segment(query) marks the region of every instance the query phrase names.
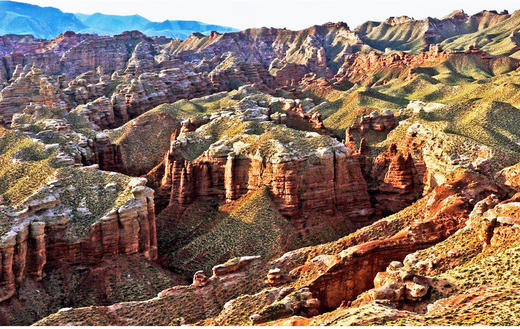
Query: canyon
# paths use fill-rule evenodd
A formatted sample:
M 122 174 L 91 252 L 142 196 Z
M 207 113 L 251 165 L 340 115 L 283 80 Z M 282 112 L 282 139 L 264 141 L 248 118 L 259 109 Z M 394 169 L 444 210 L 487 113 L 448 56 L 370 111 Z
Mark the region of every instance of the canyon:
M 518 311 L 517 269 L 511 260 L 518 257 L 518 191 L 520 78 L 520 45 L 515 33 L 520 13 L 486 11 L 470 16 L 460 11 L 441 19 L 417 20 L 395 16 L 383 22 L 368 22 L 352 30 L 346 23 L 327 23 L 298 31 L 264 28 L 225 33 L 193 33 L 184 40 L 150 36 L 134 30 L 111 36 L 65 32 L 51 41 L 13 34 L 0 37 L 0 325 L 316 325 L 519 324 L 517 316 L 506 319 L 478 313 L 486 306 L 467 296 L 487 296 L 488 304 L 511 313 Z M 513 278 L 508 282 L 496 278 L 501 265 Z

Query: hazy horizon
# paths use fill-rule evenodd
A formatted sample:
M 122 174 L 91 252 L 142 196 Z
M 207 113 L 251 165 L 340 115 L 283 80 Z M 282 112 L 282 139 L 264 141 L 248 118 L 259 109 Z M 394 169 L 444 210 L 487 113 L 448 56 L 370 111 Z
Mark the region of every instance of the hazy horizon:
M 391 16 L 400 16 L 404 15 L 419 19 L 430 17 L 442 18 L 457 9 L 462 9 L 469 14 L 474 14 L 483 10 L 494 10 L 501 11 L 505 9 L 511 12 L 520 8 L 517 1 L 505 0 L 499 0 L 492 3 L 483 0 L 467 1 L 447 1 L 421 2 L 406 0 L 378 0 L 349 4 L 352 1 L 326 0 L 315 1 L 311 0 L 296 0 L 284 1 L 266 0 L 262 1 L 252 0 L 225 0 L 221 1 L 201 0 L 182 1 L 150 0 L 145 2 L 133 0 L 94 0 L 78 3 L 65 0 L 21 0 L 25 2 L 41 6 L 57 7 L 64 12 L 88 14 L 99 13 L 115 15 L 132 15 L 137 14 L 153 21 L 176 20 L 193 20 L 243 29 L 257 27 L 270 27 L 294 29 L 300 29 L 319 24 L 343 21 L 353 28 L 368 20 L 381 21 Z

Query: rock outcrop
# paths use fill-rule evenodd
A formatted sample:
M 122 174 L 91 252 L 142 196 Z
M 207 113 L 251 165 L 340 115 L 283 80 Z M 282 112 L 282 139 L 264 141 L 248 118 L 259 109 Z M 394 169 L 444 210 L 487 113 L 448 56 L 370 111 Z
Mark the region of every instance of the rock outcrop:
M 0 36 L 0 324 L 9 324 L 16 315 L 26 322 L 63 308 L 36 324 L 99 325 L 393 324 L 448 323 L 467 314 L 450 314 L 450 306 L 481 311 L 482 305 L 507 305 L 507 311 L 482 319 L 482 323 L 509 324 L 502 314 L 518 314 L 518 247 L 520 203 L 519 171 L 520 147 L 518 141 L 519 57 L 518 13 L 483 12 L 470 16 L 459 10 L 442 19 L 415 20 L 404 16 L 363 24 L 353 31 L 344 23 L 327 23 L 299 31 L 271 28 L 251 29 L 234 33 L 196 33 L 183 40 L 147 36 L 135 30 L 110 37 L 66 32 L 52 41 L 12 35 Z M 500 268 L 512 279 L 507 283 L 495 269 Z M 125 266 L 124 272 L 109 267 Z
M 371 130 L 376 131 L 389 131 L 393 129 L 397 126 L 397 119 L 394 114 L 393 110 L 386 110 L 381 113 L 375 110 L 368 115 L 363 116 L 358 123 L 353 124 L 349 128 L 352 130 L 359 130 L 363 134 Z
M 321 308 L 325 310 L 336 308 L 346 301 L 354 301 L 358 295 L 374 286 L 374 279 L 379 272 L 383 272 L 392 260 L 401 261 L 409 254 L 417 250 L 426 248 L 445 239 L 465 225 L 473 206 L 477 202 L 492 194 L 499 195 L 504 195 L 504 191 L 488 179 L 470 172 L 461 171 L 450 176 L 448 182 L 434 190 L 427 198 L 428 207 L 422 220 L 417 221 L 391 237 L 362 243 L 348 248 L 335 255 L 321 255 L 291 271 L 292 276 L 298 279 L 298 285 L 308 286 L 314 297 L 320 301 Z M 420 288 L 410 283 L 408 288 L 412 291 L 409 298 L 418 298 Z M 405 286 L 408 279 L 413 277 L 402 278 Z M 468 182 L 474 182 L 470 188 Z
M 86 233 L 71 234 L 77 224 L 71 214 L 71 209 L 65 208 L 60 198 L 65 198 L 66 192 L 57 182 L 44 189 L 47 196 L 42 199 L 38 194 L 26 202 L 25 208 L 21 211 L 1 214 L 4 220 L 14 223 L 10 230 L 3 234 L 0 249 L 2 260 L 1 301 L 7 300 L 16 293 L 16 289 L 27 277 L 37 281 L 43 278 L 46 267 L 54 267 L 63 264 L 94 264 L 105 258 L 120 255 L 141 255 L 146 259 L 152 260 L 157 258 L 157 245 L 153 190 L 144 186 L 144 181 L 135 181 L 131 197 L 126 204 L 109 212 L 86 228 Z M 83 208 L 75 211 L 90 212 Z
M 456 62 L 460 60 L 473 60 L 481 63 L 485 66 L 492 67 L 493 63 L 501 60 L 476 47 L 471 47 L 467 50 L 462 52 L 444 50 L 440 45 L 430 45 L 424 51 L 418 54 L 399 52 L 388 55 L 375 51 L 365 54 L 360 52 L 347 57 L 335 76 L 336 83 L 339 85 L 346 81 L 355 82 L 361 82 L 366 85 L 373 86 L 383 85 L 394 78 L 402 78 L 403 76 L 408 80 L 412 80 L 420 74 L 423 67 L 431 67 L 449 61 Z M 516 69 L 520 63 L 516 60 L 507 60 L 511 70 Z M 385 72 L 384 78 L 379 79 L 377 73 Z
M 200 155 L 191 160 L 184 157 L 192 152 L 197 139 L 211 140 L 212 136 L 201 136 L 198 130 L 191 134 L 182 134 L 174 141 L 165 157 L 165 170 L 158 196 L 159 205 L 168 202 L 168 207 L 177 213 L 197 199 L 215 199 L 229 202 L 237 199 L 248 192 L 264 186 L 268 186 L 279 209 L 280 213 L 289 217 L 300 227 L 305 227 L 305 217 L 313 213 L 321 213 L 333 216 L 339 215 L 357 223 L 366 223 L 373 211 L 370 204 L 365 183 L 358 162 L 350 155 L 350 151 L 345 146 L 331 138 L 312 133 L 297 132 L 286 128 L 273 126 L 274 131 L 281 133 L 287 132 L 293 141 L 285 145 L 269 142 L 261 149 L 244 152 L 240 152 L 238 148 L 247 149 L 248 145 L 238 141 L 228 147 L 224 141 L 218 141 Z M 245 123 L 242 119 L 232 121 L 222 117 L 200 128 L 210 132 L 218 126 L 241 125 Z M 317 142 L 326 143 L 307 154 L 297 150 L 301 144 Z M 258 135 L 250 135 L 256 138 L 263 138 Z M 264 157 L 260 152 L 268 152 Z M 313 175 L 320 171 L 320 176 Z
M 95 137 L 90 146 L 93 154 L 93 157 L 87 161 L 87 164 L 98 164 L 100 169 L 106 171 L 125 172 L 122 158 L 121 147 L 118 145 L 110 143 L 110 139 L 106 134 L 102 133 L 98 133 Z
M 398 305 L 407 302 L 417 302 L 425 299 L 430 291 L 431 286 L 430 279 L 424 276 L 416 275 L 405 258 L 406 265 L 397 261 L 390 263 L 385 272 L 379 272 L 374 279 L 374 288 L 367 293 L 362 295 L 352 303 L 352 306 L 357 307 L 369 302 L 379 300 L 388 300 Z
M 258 313 L 251 316 L 252 323 L 256 325 L 284 317 L 297 315 L 310 316 L 317 315 L 320 304 L 318 299 L 314 298 L 311 292 L 308 288 L 304 288 L 290 294 L 279 301 L 268 306 Z
M 411 153 L 404 153 L 398 150 L 396 144 L 391 144 L 387 150 L 374 159 L 371 165 L 370 176 L 370 180 L 373 184 L 371 191 L 377 201 L 377 205 L 380 211 L 385 214 L 395 213 L 419 198 L 423 193 L 423 178 L 415 166 L 415 161 Z
M 141 325 L 148 324 L 163 325 L 185 323 L 193 323 L 201 319 L 217 315 L 228 301 L 241 295 L 251 293 L 263 286 L 256 281 L 259 277 L 257 272 L 260 264 L 258 257 L 243 257 L 235 261 L 242 266 L 231 268 L 227 264 L 223 265 L 230 270 L 225 273 L 215 274 L 208 278 L 206 284 L 202 285 L 178 286 L 167 289 L 159 293 L 158 297 L 146 301 L 131 303 L 120 303 L 108 306 L 78 308 L 74 309 L 62 309 L 57 313 L 37 323 L 37 325 L 63 324 L 67 323 L 82 324 L 88 317 L 91 324 L 118 325 Z

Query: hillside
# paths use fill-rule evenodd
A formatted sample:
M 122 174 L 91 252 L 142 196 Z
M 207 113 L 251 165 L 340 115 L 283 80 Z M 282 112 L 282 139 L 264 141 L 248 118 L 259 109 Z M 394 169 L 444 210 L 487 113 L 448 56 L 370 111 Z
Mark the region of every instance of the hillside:
M 77 17 L 72 14 L 67 14 L 62 12 L 58 9 L 50 7 L 41 7 L 20 2 L 6 1 L 0 1 L 0 16 L 1 20 L 0 27 L 0 34 L 30 34 L 37 38 L 48 39 L 53 38 L 66 31 L 81 31 L 87 27 Z

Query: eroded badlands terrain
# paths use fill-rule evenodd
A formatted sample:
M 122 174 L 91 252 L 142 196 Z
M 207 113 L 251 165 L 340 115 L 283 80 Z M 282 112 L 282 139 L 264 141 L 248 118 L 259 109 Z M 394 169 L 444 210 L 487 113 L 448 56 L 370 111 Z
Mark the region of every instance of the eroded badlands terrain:
M 0 324 L 11 325 L 369 325 L 520 324 L 520 125 L 520 13 L 484 11 L 470 17 L 460 10 L 442 19 L 413 20 L 407 17 L 390 18 L 384 22 L 368 22 L 352 30 L 346 23 L 330 23 L 298 31 L 262 28 L 233 33 L 193 34 L 184 40 L 150 37 L 134 30 L 111 37 L 66 32 L 52 41 L 17 35 L 0 36 Z

